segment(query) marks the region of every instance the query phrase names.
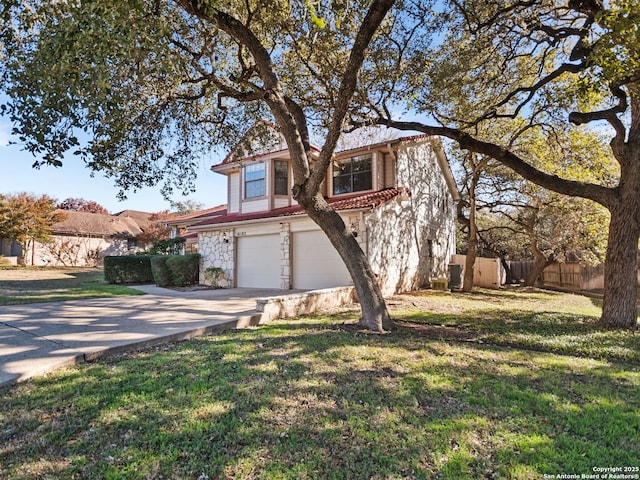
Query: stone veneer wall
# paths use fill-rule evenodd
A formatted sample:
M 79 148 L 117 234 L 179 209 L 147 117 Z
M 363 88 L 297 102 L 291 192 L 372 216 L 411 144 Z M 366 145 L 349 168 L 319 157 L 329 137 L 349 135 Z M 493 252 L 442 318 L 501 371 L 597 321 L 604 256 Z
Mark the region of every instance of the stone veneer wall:
M 222 280 L 220 286 L 225 287 L 230 287 L 234 286 L 234 254 L 235 246 L 234 229 L 227 230 L 200 232 L 198 235 L 198 251 L 201 255 L 200 276 L 200 283 L 205 284 L 207 283 L 204 277 L 204 270 L 210 267 L 218 267 L 224 270 L 226 278 Z
M 409 189 L 411 196 L 401 197 L 380 207 L 366 217 L 368 236 L 367 252 L 373 269 L 378 276 L 384 296 L 428 286 L 432 278 L 446 276 L 451 255 L 455 252 L 455 204 L 449 191 L 436 157 L 429 142 L 402 146 L 397 153 L 396 177 L 398 185 Z
M 292 245 L 291 240 L 291 236 L 290 223 L 284 222 L 281 225 L 280 237 L 281 253 L 280 261 L 281 275 L 281 284 L 280 288 L 283 290 L 288 290 L 292 288 L 291 279 L 291 263 L 292 253 L 291 249 Z

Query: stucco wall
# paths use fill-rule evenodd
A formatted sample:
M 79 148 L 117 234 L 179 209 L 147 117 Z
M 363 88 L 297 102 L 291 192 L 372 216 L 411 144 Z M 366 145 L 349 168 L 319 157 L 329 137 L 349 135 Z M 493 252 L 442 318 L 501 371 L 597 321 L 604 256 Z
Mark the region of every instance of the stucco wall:
M 25 255 L 25 263 L 31 265 L 33 260 L 33 265 L 66 266 L 94 266 L 100 264 L 104 256 L 125 255 L 129 253 L 126 239 L 85 237 L 73 236 L 54 235 L 48 244 L 36 243 L 34 249 Z
M 455 251 L 455 204 L 448 189 L 441 170 L 429 143 L 404 145 L 397 153 L 396 179 L 398 185 L 408 188 L 412 195 L 399 198 L 379 208 L 366 218 L 367 232 L 367 252 L 373 269 L 378 275 L 384 294 L 389 295 L 397 292 L 408 291 L 428 285 L 432 278 L 446 276 L 450 257 Z

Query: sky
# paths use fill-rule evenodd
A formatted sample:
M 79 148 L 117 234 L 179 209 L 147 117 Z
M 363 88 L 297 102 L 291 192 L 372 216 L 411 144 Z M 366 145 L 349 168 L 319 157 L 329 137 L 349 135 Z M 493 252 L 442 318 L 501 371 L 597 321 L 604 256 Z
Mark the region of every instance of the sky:
M 102 205 L 111 213 L 116 213 L 126 209 L 150 212 L 157 212 L 170 209 L 170 203 L 162 197 L 159 185 L 156 189 L 147 187 L 136 192 L 128 192 L 126 201 L 120 201 L 116 198 L 119 190 L 114 184 L 114 180 L 97 173 L 92 179 L 90 170 L 85 167 L 81 159 L 71 155 L 63 161 L 63 167 L 44 166 L 39 169 L 31 168 L 35 158 L 28 152 L 22 151 L 20 145 L 9 145 L 9 140 L 15 140 L 10 135 L 11 125 L 6 118 L 0 117 L 0 193 L 7 194 L 26 192 L 38 195 L 46 194 L 61 201 L 71 197 L 94 201 Z M 211 165 L 221 162 L 219 155 L 212 155 L 211 158 L 200 160 L 195 192 L 184 197 L 177 191 L 171 200 L 178 201 L 192 200 L 202 204 L 206 208 L 226 203 L 227 199 L 226 177 L 210 170 Z

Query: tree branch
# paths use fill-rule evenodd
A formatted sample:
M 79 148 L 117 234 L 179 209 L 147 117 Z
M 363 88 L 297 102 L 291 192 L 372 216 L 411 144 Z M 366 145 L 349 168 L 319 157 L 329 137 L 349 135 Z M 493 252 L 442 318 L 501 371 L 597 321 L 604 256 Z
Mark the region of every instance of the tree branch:
M 577 125 L 579 125 L 601 120 L 605 120 L 614 128 L 616 135 L 613 142 L 624 142 L 626 135 L 626 129 L 623 123 L 617 115 L 625 112 L 628 107 L 628 101 L 626 92 L 620 86 L 611 87 L 611 92 L 618 100 L 618 104 L 611 108 L 605 110 L 585 113 L 579 112 L 572 112 L 569 116 L 569 121 Z
M 393 4 L 395 0 L 375 0 L 371 5 L 356 36 L 337 96 L 331 123 L 327 132 L 326 139 L 309 182 L 309 188 L 313 190 L 318 188 L 324 179 L 332 157 L 341 134 L 346 115 L 353 95 L 356 89 L 359 71 L 365 57 L 365 53 L 377 29 Z
M 615 202 L 616 190 L 595 184 L 570 180 L 546 173 L 532 166 L 513 153 L 495 144 L 479 140 L 460 130 L 446 127 L 429 126 L 419 122 L 405 122 L 379 118 L 376 123 L 401 130 L 410 130 L 422 132 L 426 134 L 442 136 L 454 140 L 464 149 L 487 155 L 513 170 L 525 178 L 547 189 L 566 195 L 590 199 L 608 208 Z

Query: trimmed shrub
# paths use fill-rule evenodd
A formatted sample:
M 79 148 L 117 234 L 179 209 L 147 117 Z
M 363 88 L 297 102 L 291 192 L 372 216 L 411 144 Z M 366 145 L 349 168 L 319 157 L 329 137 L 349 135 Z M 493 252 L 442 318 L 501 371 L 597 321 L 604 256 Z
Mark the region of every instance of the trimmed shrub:
M 158 286 L 163 287 L 174 285 L 173 284 L 171 273 L 168 267 L 167 260 L 172 257 L 162 255 L 150 256 L 150 261 L 153 280 Z
M 182 238 L 174 238 L 170 239 L 159 240 L 155 242 L 149 252 L 150 254 L 155 255 L 179 255 L 185 245 L 186 239 Z
M 198 283 L 199 275 L 200 254 L 195 254 L 179 255 L 166 257 L 166 264 L 170 272 L 173 283 L 173 285 L 178 286 L 192 285 Z
M 153 282 L 153 277 L 151 267 L 150 258 L 140 256 L 130 255 L 128 256 L 108 256 L 104 257 L 104 275 L 105 281 L 111 284 L 122 283 L 149 283 Z
M 207 267 L 204 272 L 204 276 L 205 280 L 209 282 L 214 288 L 220 288 L 220 284 L 221 280 L 225 279 L 226 275 L 225 271 L 219 267 Z

